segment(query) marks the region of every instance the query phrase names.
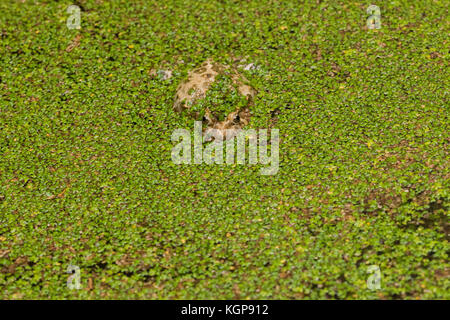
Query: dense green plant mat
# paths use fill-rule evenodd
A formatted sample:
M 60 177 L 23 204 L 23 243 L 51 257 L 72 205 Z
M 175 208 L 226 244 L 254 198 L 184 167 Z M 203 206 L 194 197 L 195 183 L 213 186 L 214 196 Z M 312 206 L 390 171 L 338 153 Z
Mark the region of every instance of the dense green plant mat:
M 406 299 L 449 298 L 449 107 L 448 103 L 449 71 L 447 0 L 394 1 L 217 1 L 207 0 L 185 1 L 81 1 L 81 30 L 66 28 L 68 1 L 2 1 L 0 10 L 0 299 L 45 298 L 303 299 L 318 298 L 345 299 Z M 259 175 L 260 165 L 176 165 L 171 161 L 172 131 L 178 128 L 193 130 L 193 119 L 174 113 L 172 106 L 175 89 L 188 72 L 210 57 L 223 64 L 232 64 L 235 57 L 245 57 L 259 68 L 242 71 L 257 91 L 249 127 L 280 129 L 280 171 L 274 176 Z M 381 30 L 368 30 L 366 9 L 371 3 L 381 7 Z M 82 289 L 69 290 L 66 285 L 68 264 L 80 266 Z M 380 290 L 368 290 L 366 283 L 370 265 L 379 265 L 382 277 Z M 172 70 L 172 77 L 161 77 L 161 70 Z

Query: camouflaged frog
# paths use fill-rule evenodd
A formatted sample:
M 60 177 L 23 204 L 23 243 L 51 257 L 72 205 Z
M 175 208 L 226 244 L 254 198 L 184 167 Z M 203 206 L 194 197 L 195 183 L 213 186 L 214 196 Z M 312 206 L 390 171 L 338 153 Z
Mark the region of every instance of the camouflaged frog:
M 218 63 L 208 59 L 199 67 L 189 72 L 187 78 L 178 86 L 175 97 L 173 107 L 175 111 L 180 112 L 186 111 L 196 120 L 202 120 L 204 124 L 204 133 L 209 129 L 217 129 L 222 133 L 222 137 L 228 139 L 235 135 L 231 132 L 236 132 L 248 124 L 250 120 L 250 108 L 253 103 L 253 99 L 256 94 L 255 89 L 248 85 L 248 80 L 235 69 L 235 68 Z

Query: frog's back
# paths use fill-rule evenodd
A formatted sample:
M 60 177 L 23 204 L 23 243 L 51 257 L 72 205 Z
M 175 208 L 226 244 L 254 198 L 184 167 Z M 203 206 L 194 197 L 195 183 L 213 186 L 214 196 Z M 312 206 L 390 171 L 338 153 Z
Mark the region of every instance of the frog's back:
M 229 73 L 240 94 L 241 94 L 250 100 L 257 93 L 253 88 L 246 84 L 247 80 L 234 69 L 216 62 L 211 59 L 208 59 L 197 68 L 189 72 L 187 78 L 178 86 L 175 97 L 173 107 L 175 111 L 180 112 L 191 107 L 197 100 L 205 98 L 207 92 L 211 85 L 215 80 L 217 76 L 225 73 Z

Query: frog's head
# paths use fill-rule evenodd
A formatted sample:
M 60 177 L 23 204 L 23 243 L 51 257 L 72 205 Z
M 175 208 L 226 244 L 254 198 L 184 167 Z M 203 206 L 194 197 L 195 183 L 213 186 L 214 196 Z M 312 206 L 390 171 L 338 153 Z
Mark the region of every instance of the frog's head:
M 216 117 L 210 112 L 209 108 L 207 108 L 203 120 L 206 126 L 203 133 L 206 141 L 211 141 L 212 139 L 211 135 L 207 133 L 212 131 L 211 129 L 215 130 L 222 138 L 222 140 L 227 140 L 232 138 L 237 135 L 240 130 L 249 123 L 250 117 L 250 110 L 246 108 L 229 113 L 223 121 L 218 121 Z

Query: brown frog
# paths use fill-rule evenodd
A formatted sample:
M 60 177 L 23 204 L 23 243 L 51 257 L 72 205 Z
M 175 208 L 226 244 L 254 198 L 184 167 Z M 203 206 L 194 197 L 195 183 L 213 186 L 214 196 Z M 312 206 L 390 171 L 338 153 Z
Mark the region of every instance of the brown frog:
M 197 68 L 189 72 L 187 78 L 178 86 L 175 97 L 173 107 L 175 111 L 180 112 L 191 108 L 193 104 L 200 100 L 205 98 L 209 89 L 220 75 L 226 75 L 230 77 L 233 85 L 237 90 L 239 94 L 246 98 L 248 104 L 244 107 L 237 107 L 226 115 L 223 120 L 219 120 L 212 106 L 207 106 L 204 112 L 203 121 L 205 125 L 204 133 L 211 129 L 217 129 L 225 139 L 231 139 L 240 129 L 249 124 L 250 118 L 250 107 L 253 103 L 253 99 L 256 94 L 256 90 L 247 84 L 248 80 L 233 67 L 214 62 L 212 59 L 208 59 Z

